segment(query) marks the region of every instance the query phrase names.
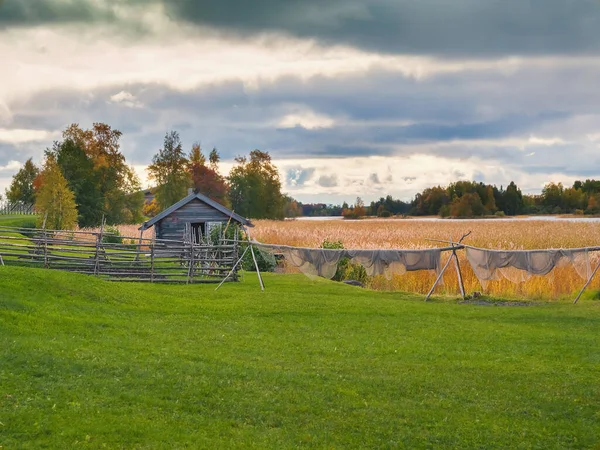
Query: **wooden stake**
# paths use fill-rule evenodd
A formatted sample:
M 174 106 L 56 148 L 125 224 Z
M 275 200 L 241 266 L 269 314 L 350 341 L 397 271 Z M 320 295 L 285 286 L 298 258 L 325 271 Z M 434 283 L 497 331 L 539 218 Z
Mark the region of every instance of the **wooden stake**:
M 588 287 L 596 273 L 599 270 L 600 266 L 600 259 L 593 272 L 577 296 L 573 303 L 576 304 L 580 298 L 587 287 Z
M 249 244 L 250 246 L 251 253 L 253 258 L 259 281 L 259 282 L 261 286 L 261 290 L 264 291 L 265 289 L 263 280 L 261 275 L 260 272 L 253 248 L 252 244 Z
M 135 261 L 138 261 L 141 254 L 141 250 L 142 244 L 143 234 L 144 230 L 140 230 L 140 234 L 138 242 L 138 247 L 137 249 L 138 253 L 136 254 Z
M 43 228 L 44 242 L 44 267 L 48 269 L 48 243 L 46 227 L 46 223 L 48 215 L 48 212 L 46 212 L 42 228 Z
M 465 294 L 465 290 L 459 262 L 457 254 L 455 249 L 453 249 L 452 252 L 454 257 L 455 267 L 457 274 L 459 285 L 460 290 L 463 300 L 464 300 L 466 296 Z M 452 243 L 452 239 L 450 241 L 451 243 L 454 248 L 454 244 Z
M 186 284 L 190 284 L 193 278 L 194 264 L 194 243 L 190 241 L 190 253 L 191 251 L 189 262 L 188 276 Z
M 218 290 L 233 273 L 237 267 L 243 259 L 248 250 L 249 250 L 250 246 L 248 246 L 244 251 L 241 256 L 234 265 L 230 272 L 228 274 L 221 282 L 214 291 Z
M 94 275 L 98 276 L 100 260 L 99 259 L 100 251 L 100 247 L 103 236 L 104 227 L 105 221 L 105 216 L 103 215 L 102 217 L 100 233 L 97 235 L 96 246 L 95 262 L 94 271 Z
M 433 293 L 437 285 L 441 279 L 445 271 L 454 257 L 456 256 L 453 252 L 440 273 L 435 281 L 434 285 L 432 287 L 428 293 L 424 301 L 428 301 L 428 300 Z
M 155 251 L 156 239 L 156 235 L 155 232 L 151 243 L 151 283 L 155 282 L 154 281 L 154 267 Z

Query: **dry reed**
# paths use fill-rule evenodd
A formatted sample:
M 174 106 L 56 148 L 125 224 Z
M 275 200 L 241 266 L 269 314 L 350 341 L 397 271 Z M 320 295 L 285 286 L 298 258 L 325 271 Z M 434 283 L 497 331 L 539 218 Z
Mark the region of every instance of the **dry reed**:
M 590 222 L 511 220 L 466 221 L 456 220 L 433 221 L 410 219 L 384 219 L 386 220 L 336 221 L 255 221 L 252 237 L 260 242 L 310 247 L 319 247 L 324 240 L 341 241 L 346 248 L 369 249 L 415 249 L 442 246 L 426 239 L 456 240 L 469 231 L 473 231 L 464 243 L 484 248 L 495 249 L 527 249 L 572 248 L 600 245 L 600 223 Z M 535 276 L 523 283 L 515 284 L 507 280 L 492 281 L 483 289 L 473 272 L 463 250 L 458 253 L 467 292 L 482 291 L 491 296 L 553 299 L 574 295 L 585 283 L 572 267 L 559 267 L 546 277 Z M 370 281 L 370 287 L 377 289 L 390 289 L 426 293 L 434 282 L 435 274 L 427 272 L 413 272 L 387 280 L 379 276 Z M 457 276 L 451 265 L 444 278 L 444 284 L 436 293 L 453 295 L 459 292 Z M 600 289 L 600 276 L 591 284 L 590 289 Z M 445 253 L 442 257 L 442 265 L 451 254 Z M 594 257 L 592 264 L 597 263 Z

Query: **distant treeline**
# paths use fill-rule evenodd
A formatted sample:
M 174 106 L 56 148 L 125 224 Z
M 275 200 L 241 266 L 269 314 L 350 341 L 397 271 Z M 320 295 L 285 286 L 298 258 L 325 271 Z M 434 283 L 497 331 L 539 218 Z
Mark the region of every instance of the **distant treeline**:
M 395 215 L 404 215 L 419 216 L 438 215 L 442 217 L 473 217 L 491 215 L 504 216 L 546 214 L 582 214 L 593 215 L 600 214 L 600 180 L 577 181 L 570 187 L 566 187 L 561 183 L 550 183 L 545 186 L 540 195 L 525 195 L 513 181 L 506 187 L 471 181 L 458 181 L 445 187 L 437 186 L 428 188 L 417 194 L 410 203 L 398 200 L 389 195 L 371 203 L 366 207 L 359 197 L 354 204 L 330 205 L 321 203 L 307 204 L 296 202 L 298 215 L 309 216 L 343 216 L 349 218 L 368 216 L 388 217 Z

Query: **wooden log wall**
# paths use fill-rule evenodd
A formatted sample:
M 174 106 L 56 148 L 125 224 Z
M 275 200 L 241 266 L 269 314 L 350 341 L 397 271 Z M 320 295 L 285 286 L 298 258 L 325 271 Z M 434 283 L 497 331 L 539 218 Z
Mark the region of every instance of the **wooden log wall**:
M 175 211 L 155 224 L 156 234 L 157 238 L 162 239 L 169 239 L 173 240 L 181 239 L 185 232 L 186 224 L 197 223 L 220 222 L 224 224 L 228 221 L 230 217 L 201 201 L 196 198 Z
M 54 269 L 98 276 L 104 279 L 118 281 L 176 283 L 220 283 L 232 269 L 237 261 L 238 241 L 224 241 L 218 245 L 201 245 L 176 240 L 158 239 L 142 239 L 138 237 L 122 237 L 105 233 L 103 228 L 98 232 L 64 231 L 24 228 L 0 227 L 0 255 L 5 265 L 13 265 Z M 233 275 L 228 281 L 237 280 L 237 271 Z

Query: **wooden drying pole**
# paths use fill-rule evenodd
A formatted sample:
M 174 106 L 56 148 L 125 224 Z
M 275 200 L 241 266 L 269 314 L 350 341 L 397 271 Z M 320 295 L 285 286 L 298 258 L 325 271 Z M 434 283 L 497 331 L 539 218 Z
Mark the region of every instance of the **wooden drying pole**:
M 588 287 L 596 273 L 600 268 L 600 259 L 593 272 L 579 293 L 575 299 L 573 303 L 576 304 L 584 292 L 587 287 Z
M 425 301 L 428 301 L 438 284 L 442 278 L 445 271 L 451 262 L 453 260 L 454 260 L 460 287 L 462 297 L 465 298 L 465 293 L 463 281 L 457 254 L 456 251 L 458 249 L 464 248 L 461 244 L 463 240 L 471 234 L 471 230 L 465 234 L 459 239 L 458 243 L 454 243 L 451 238 L 449 242 L 451 244 L 452 250 L 452 254 L 439 274 L 434 283 L 434 284 L 426 296 Z M 427 239 L 431 241 L 442 242 L 446 243 L 446 241 Z
M 257 275 L 261 287 L 261 291 L 265 290 L 264 282 L 261 274 L 253 248 L 253 246 L 250 238 L 250 234 L 248 230 L 244 226 L 244 231 L 246 231 L 247 238 L 248 244 L 242 255 L 225 278 L 217 287 L 215 290 L 218 290 L 225 281 L 232 275 L 236 268 L 243 259 L 248 250 L 251 252 Z
M 250 249 L 253 259 L 257 274 L 258 279 L 261 287 L 261 291 L 265 290 L 264 282 L 258 266 L 257 260 L 255 255 L 251 241 L 250 232 L 244 226 L 244 231 L 246 231 L 247 236 L 248 240 L 248 244 L 250 247 Z
M 243 251 L 242 255 L 234 265 L 231 270 L 227 275 L 216 288 L 215 291 L 219 289 L 229 278 L 234 272 L 237 267 L 242 261 L 245 255 L 249 249 L 250 245 Z

